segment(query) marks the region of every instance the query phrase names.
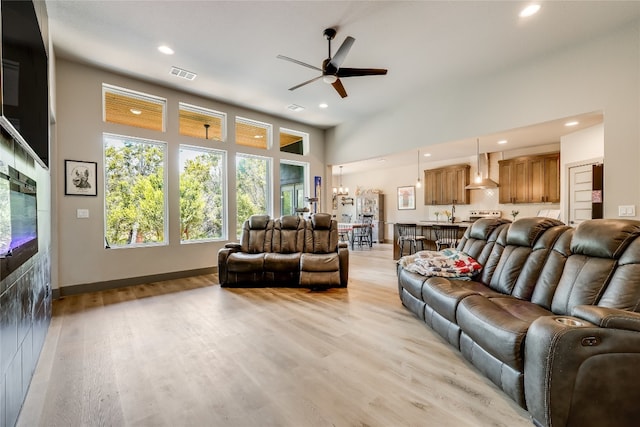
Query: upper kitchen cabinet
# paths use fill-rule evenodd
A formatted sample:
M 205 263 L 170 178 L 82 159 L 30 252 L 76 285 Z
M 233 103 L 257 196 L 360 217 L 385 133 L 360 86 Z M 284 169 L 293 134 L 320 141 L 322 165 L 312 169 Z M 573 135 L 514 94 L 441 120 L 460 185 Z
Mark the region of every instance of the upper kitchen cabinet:
M 425 175 L 424 179 L 425 185 L 424 191 L 425 199 L 425 205 L 448 205 L 455 204 L 460 205 L 469 203 L 469 191 L 464 188 L 469 184 L 470 174 L 470 166 L 467 164 L 461 164 L 423 171 Z
M 560 153 L 553 153 L 544 155 L 523 157 L 499 161 L 499 179 L 500 183 L 499 192 L 499 203 L 510 203 L 560 203 Z

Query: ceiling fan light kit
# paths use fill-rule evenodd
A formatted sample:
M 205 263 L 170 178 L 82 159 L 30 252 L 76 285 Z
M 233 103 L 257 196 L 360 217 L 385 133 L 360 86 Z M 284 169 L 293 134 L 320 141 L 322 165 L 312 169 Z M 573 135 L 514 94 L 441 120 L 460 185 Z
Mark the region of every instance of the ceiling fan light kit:
M 328 42 L 328 58 L 323 61 L 321 68 L 303 62 L 283 55 L 278 55 L 277 58 L 292 62 L 305 67 L 313 69 L 322 73 L 321 75 L 289 88 L 292 91 L 322 78 L 325 83 L 331 84 L 342 98 L 347 97 L 347 93 L 340 79 L 347 77 L 354 77 L 372 75 L 387 75 L 387 69 L 367 68 L 340 68 L 355 41 L 353 37 L 348 36 L 332 57 L 331 52 L 331 40 L 334 39 L 337 32 L 335 28 L 326 28 L 323 33 Z

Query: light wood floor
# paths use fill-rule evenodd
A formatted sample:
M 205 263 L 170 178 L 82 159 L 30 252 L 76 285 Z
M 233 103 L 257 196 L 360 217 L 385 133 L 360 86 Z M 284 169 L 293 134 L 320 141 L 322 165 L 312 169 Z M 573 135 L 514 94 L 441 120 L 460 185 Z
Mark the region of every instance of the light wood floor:
M 65 298 L 54 302 L 54 313 L 44 349 L 17 425 L 22 426 L 244 426 L 532 426 L 527 414 L 474 369 L 454 350 L 400 304 L 390 245 L 381 244 L 370 250 L 352 250 L 349 288 L 318 292 L 285 288 L 247 289 L 220 288 L 215 275 L 163 282 Z

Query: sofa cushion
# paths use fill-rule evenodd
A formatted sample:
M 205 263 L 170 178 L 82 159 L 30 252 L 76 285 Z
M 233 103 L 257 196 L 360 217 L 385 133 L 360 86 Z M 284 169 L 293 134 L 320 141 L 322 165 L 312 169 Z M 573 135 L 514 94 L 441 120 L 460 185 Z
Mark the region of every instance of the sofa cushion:
M 274 221 L 274 226 L 272 242 L 272 251 L 279 253 L 289 253 L 302 252 L 304 248 L 304 235 L 305 221 L 301 218 L 297 216 L 284 216 Z
M 337 225 L 337 221 L 333 220 L 330 214 L 318 213 L 312 215 L 310 220 L 306 223 L 304 247 L 304 252 L 320 254 L 324 254 L 337 252 L 339 240 Z
M 637 221 L 629 220 L 619 220 L 597 219 L 581 222 L 576 229 L 571 244 L 571 251 L 576 254 L 586 255 L 593 257 L 618 259 L 630 243 L 640 235 L 640 226 Z
M 542 316 L 552 315 L 551 312 L 535 304 L 510 297 L 499 297 L 489 298 L 478 295 L 472 295 L 463 299 L 459 305 L 457 312 L 457 321 L 462 331 L 487 352 L 512 368 L 522 372 L 524 368 L 524 342 L 529 327 L 533 321 Z
M 330 229 L 332 220 L 332 216 L 330 214 L 322 213 L 316 213 L 311 216 L 312 228 L 319 230 L 326 230 Z
M 227 268 L 229 272 L 244 273 L 262 272 L 264 267 L 264 253 L 251 254 L 242 252 L 236 252 L 230 254 L 227 260 Z
M 323 254 L 313 254 L 305 253 L 301 255 L 300 264 L 300 270 L 310 272 L 324 272 L 339 271 L 339 262 L 337 253 Z
M 262 253 L 271 251 L 273 231 L 273 222 L 268 215 L 253 215 L 243 223 L 243 229 L 241 239 L 241 251 L 250 254 Z
M 502 296 L 502 294 L 493 290 L 481 283 L 473 281 L 468 281 L 433 277 L 426 280 L 422 286 L 420 298 L 443 317 L 451 322 L 456 323 L 456 313 L 458 305 L 463 299 L 471 295 L 496 296 Z
M 301 253 L 266 253 L 264 256 L 264 270 L 271 272 L 281 272 L 298 271 L 300 267 L 300 261 Z

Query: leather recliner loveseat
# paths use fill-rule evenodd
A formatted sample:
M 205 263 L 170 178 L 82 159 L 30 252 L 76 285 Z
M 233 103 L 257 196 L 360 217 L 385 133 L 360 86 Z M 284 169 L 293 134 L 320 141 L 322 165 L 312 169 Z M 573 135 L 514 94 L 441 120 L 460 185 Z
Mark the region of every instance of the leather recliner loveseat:
M 346 287 L 348 282 L 349 256 L 347 243 L 339 242 L 337 224 L 328 213 L 315 213 L 308 220 L 295 216 L 283 216 L 274 220 L 267 215 L 254 215 L 244 222 L 240 243 L 228 243 L 218 252 L 218 267 L 219 281 L 222 286 L 282 286 L 315 288 Z
M 470 281 L 439 277 L 425 277 L 412 272 L 398 263 L 399 296 L 403 304 L 452 345 L 479 370 L 531 414 L 534 424 L 541 426 L 637 426 L 640 421 L 640 251 L 640 221 L 610 219 L 585 221 L 574 229 L 549 218 L 524 218 L 512 223 L 499 219 L 480 219 L 468 229 L 457 248 L 483 264 L 481 272 Z

